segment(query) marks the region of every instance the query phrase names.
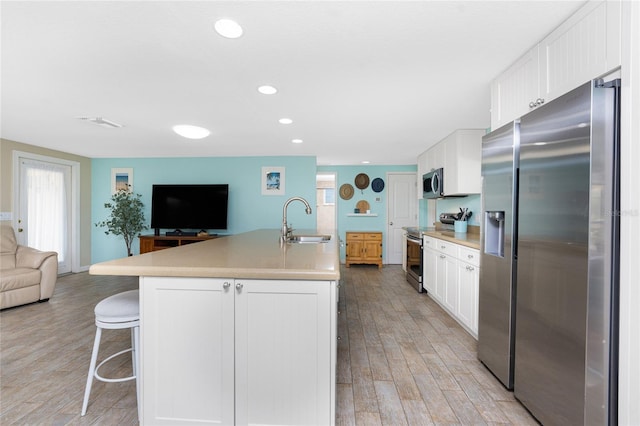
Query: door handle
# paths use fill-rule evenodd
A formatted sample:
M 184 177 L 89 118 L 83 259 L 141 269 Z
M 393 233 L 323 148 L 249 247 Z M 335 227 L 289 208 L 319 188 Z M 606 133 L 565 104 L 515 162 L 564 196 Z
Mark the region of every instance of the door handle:
M 393 226 L 393 222 L 390 222 L 390 226 Z

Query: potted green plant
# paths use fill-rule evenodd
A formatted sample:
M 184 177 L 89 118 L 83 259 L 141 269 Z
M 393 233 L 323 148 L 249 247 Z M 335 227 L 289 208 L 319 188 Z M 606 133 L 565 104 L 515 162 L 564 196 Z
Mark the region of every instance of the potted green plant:
M 125 241 L 128 256 L 132 256 L 131 247 L 133 240 L 139 235 L 142 230 L 148 229 L 145 220 L 143 209 L 144 205 L 139 194 L 133 194 L 131 190 L 121 189 L 112 195 L 110 202 L 105 203 L 104 207 L 110 210 L 110 216 L 105 220 L 94 224 L 99 227 L 107 227 L 105 234 L 122 235 Z

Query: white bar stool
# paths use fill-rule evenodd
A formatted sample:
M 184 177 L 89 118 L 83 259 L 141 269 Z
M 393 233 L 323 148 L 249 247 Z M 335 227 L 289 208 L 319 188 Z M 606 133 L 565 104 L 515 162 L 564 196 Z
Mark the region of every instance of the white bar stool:
M 130 380 L 136 380 L 136 394 L 138 405 L 138 418 L 140 418 L 140 406 L 139 402 L 140 392 L 139 380 L 136 379 L 139 371 L 139 290 L 133 290 L 120 293 L 106 298 L 97 304 L 94 310 L 95 314 L 96 332 L 90 365 L 87 380 L 81 416 L 86 414 L 89 398 L 94 377 L 100 381 L 109 382 L 122 382 Z M 106 358 L 96 367 L 102 329 L 124 329 L 131 328 L 131 336 L 132 344 L 131 348 L 121 351 Z M 132 357 L 133 375 L 128 377 L 115 379 L 105 378 L 99 375 L 98 370 L 104 364 L 115 357 L 131 351 Z

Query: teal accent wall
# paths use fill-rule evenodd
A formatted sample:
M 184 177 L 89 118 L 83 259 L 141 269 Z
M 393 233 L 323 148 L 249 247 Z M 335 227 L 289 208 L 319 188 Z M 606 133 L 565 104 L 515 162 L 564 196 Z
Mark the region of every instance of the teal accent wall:
M 333 172 L 337 173 L 336 189 L 338 193 L 337 200 L 337 230 L 340 240 L 345 241 L 347 231 L 375 231 L 383 233 L 383 248 L 386 244 L 387 214 L 387 182 L 386 173 L 391 172 L 417 172 L 417 165 L 384 165 L 378 166 L 368 165 L 360 166 L 318 166 L 318 172 Z M 378 217 L 359 217 L 347 216 L 353 212 L 359 200 L 366 200 L 370 206 L 371 213 L 376 213 Z M 351 184 L 354 189 L 354 196 L 349 200 L 343 200 L 339 195 L 339 188 L 346 183 Z M 355 178 L 360 172 L 368 175 L 370 182 L 369 186 L 362 191 L 355 186 Z M 384 189 L 378 193 L 374 192 L 371 187 L 371 182 L 376 178 L 381 178 L 385 183 Z M 342 244 L 340 250 L 341 261 L 345 260 L 345 249 Z
M 92 204 L 91 224 L 106 219 L 109 213 L 104 207 L 104 203 L 109 201 L 111 196 L 111 168 L 133 168 L 133 191 L 142 195 L 147 223 L 151 221 L 151 197 L 153 184 L 229 184 L 228 230 L 214 231 L 220 234 L 234 234 L 257 229 L 279 229 L 281 225 L 283 204 L 291 196 L 302 196 L 314 206 L 316 194 L 316 157 L 218 157 L 196 158 L 140 158 L 92 159 Z M 126 256 L 126 248 L 122 236 L 105 235 L 104 229 L 92 225 L 92 264 Z M 262 167 L 285 167 L 285 195 L 262 195 L 261 186 Z M 299 229 L 316 227 L 316 214 L 306 215 L 303 204 L 293 202 L 288 209 L 288 221 Z M 136 240 L 133 247 L 133 253 L 139 253 L 139 244 Z M 154 230 L 147 230 L 143 234 L 152 234 Z
M 469 225 L 480 226 L 481 206 L 481 195 L 470 195 L 465 197 L 441 199 L 436 200 L 436 216 L 435 221 L 438 222 L 440 213 L 458 213 L 460 208 L 467 208 L 473 213 L 469 221 Z M 433 222 L 429 217 L 428 219 L 427 208 L 427 200 L 421 199 L 419 202 L 419 225 L 424 227 Z
M 451 213 L 459 212 L 461 208 L 468 208 L 472 213 L 472 215 L 468 222 L 469 225 L 479 226 L 480 224 L 481 195 L 468 195 L 470 196 L 459 198 L 450 198 L 438 200 L 436 206 L 436 213 L 438 217 L 442 212 Z
M 422 227 L 427 227 L 429 226 L 428 209 L 427 202 L 429 202 L 425 199 L 419 199 L 418 202 L 418 210 L 419 226 Z

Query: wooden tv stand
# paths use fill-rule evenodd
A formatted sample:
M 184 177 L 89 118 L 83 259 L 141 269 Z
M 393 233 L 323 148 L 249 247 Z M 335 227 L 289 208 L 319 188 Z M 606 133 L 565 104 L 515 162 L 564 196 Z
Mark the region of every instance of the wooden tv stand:
M 170 248 L 217 238 L 215 235 L 197 236 L 166 236 L 144 235 L 139 235 L 140 243 L 140 254 L 142 254 L 159 250 Z

